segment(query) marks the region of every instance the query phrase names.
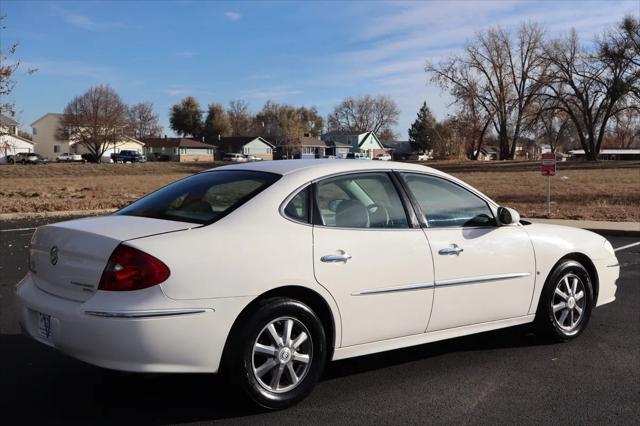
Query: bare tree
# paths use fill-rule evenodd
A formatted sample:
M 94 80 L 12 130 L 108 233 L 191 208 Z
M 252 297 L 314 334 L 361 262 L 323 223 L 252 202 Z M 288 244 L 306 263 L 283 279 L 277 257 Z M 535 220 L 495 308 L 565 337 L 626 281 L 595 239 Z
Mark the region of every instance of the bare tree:
M 477 34 L 476 39 L 466 46 L 464 53 L 437 65 L 427 64 L 426 71 L 431 75 L 430 79 L 449 91 L 459 105 L 475 105 L 483 111 L 482 115 L 489 120 L 498 137 L 502 159 L 513 158 L 518 140 L 525 129 L 532 106 L 545 80 L 546 66 L 542 53 L 544 33 L 541 27 L 535 24 L 521 24 L 515 37 L 509 32 L 498 27 Z
M 640 54 L 637 48 L 640 23 L 637 19 L 628 17 L 615 29 L 609 31 L 596 41 L 595 50 L 590 50 L 580 45 L 576 32 L 572 31 L 569 36 L 554 40 L 545 46 L 545 55 L 551 66 L 551 73 L 546 86 L 545 96 L 554 98 L 556 104 L 553 110 L 565 112 L 572 121 L 587 159 L 593 161 L 597 160 L 610 120 L 626 110 L 640 111 L 637 100 L 640 93 Z M 631 97 L 637 101 L 629 101 Z
M 640 115 L 634 109 L 626 109 L 616 116 L 613 120 L 613 124 L 609 132 L 606 142 L 603 142 L 607 148 L 620 148 L 624 149 L 631 148 L 640 148 Z
M 159 137 L 162 133 L 163 129 L 159 122 L 159 115 L 154 112 L 153 105 L 151 102 L 142 102 L 128 108 L 129 133 L 135 138 L 140 140 L 145 138 L 154 137 Z
M 60 126 L 57 131 L 57 139 L 73 141 L 82 146 L 98 161 L 110 147 L 116 146 L 125 132 L 127 124 L 127 107 L 116 92 L 109 85 L 97 85 L 90 88 L 82 95 L 75 98 L 66 106 L 60 121 Z
M 307 134 L 314 136 L 319 136 L 322 130 L 323 124 L 323 120 L 315 107 L 297 107 L 285 104 L 281 104 L 271 101 L 266 101 L 261 111 L 257 113 L 254 119 L 254 124 L 257 134 L 264 137 L 277 145 L 286 145 L 294 142 L 294 140 Z
M 227 115 L 230 127 L 230 132 L 231 136 L 249 136 L 253 131 L 253 118 L 250 112 L 248 103 L 242 100 L 231 100 L 227 109 Z
M 328 131 L 335 131 L 364 132 L 371 131 L 381 136 L 394 137 L 393 128 L 398 124 L 399 110 L 395 102 L 391 97 L 382 95 L 376 96 L 365 95 L 358 97 L 348 97 L 334 107 L 334 111 L 328 116 Z
M 8 96 L 13 92 L 16 84 L 15 75 L 21 64 L 21 60 L 9 58 L 17 52 L 19 42 L 14 42 L 5 49 L 0 48 L 0 113 L 4 114 L 10 117 L 15 117 L 15 106 L 13 102 L 7 101 Z M 4 31 L 6 27 L 4 23 L 6 15 L 0 16 L 0 31 Z M 38 69 L 27 69 L 26 74 L 33 74 Z

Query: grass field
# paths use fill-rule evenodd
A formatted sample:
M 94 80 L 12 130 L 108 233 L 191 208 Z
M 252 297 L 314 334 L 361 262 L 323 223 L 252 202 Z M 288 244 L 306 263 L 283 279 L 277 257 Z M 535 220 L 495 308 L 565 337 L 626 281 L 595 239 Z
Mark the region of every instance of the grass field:
M 552 205 L 550 217 L 546 211 L 546 178 L 541 176 L 539 162 L 510 161 L 506 162 L 429 162 L 424 164 L 454 175 L 479 189 L 502 205 L 515 208 L 525 217 L 580 219 L 623 221 L 640 221 L 640 162 L 559 163 L 557 175 L 552 178 Z M 141 164 L 51 164 L 44 166 L 0 165 L 0 213 L 103 209 L 123 207 L 146 193 L 181 178 L 222 163 L 147 163 Z

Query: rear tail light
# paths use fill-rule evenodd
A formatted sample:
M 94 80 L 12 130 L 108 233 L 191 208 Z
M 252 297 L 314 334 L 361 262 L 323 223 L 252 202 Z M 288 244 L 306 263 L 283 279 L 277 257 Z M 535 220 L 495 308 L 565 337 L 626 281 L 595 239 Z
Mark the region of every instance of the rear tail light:
M 124 245 L 120 244 L 113 252 L 102 275 L 99 285 L 99 290 L 116 291 L 127 291 L 143 289 L 162 283 L 169 277 L 170 271 L 168 267 L 158 259 L 140 250 Z

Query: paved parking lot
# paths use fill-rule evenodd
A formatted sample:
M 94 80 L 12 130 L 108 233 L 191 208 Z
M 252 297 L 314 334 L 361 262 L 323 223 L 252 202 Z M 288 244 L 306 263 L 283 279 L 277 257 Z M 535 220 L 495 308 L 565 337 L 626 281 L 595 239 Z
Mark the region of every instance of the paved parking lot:
M 548 344 L 529 332 L 527 327 L 519 327 L 332 363 L 328 365 L 323 378 L 312 395 L 296 407 L 281 412 L 261 413 L 229 399 L 222 383 L 215 377 L 204 375 L 142 375 L 111 372 L 79 362 L 21 336 L 12 311 L 14 284 L 25 274 L 27 245 L 35 222 L 0 222 L 0 420 L 2 424 L 31 423 L 149 423 L 158 424 L 220 421 L 253 424 L 355 423 L 360 424 L 384 423 L 529 424 L 632 424 L 640 418 L 640 245 L 617 252 L 622 271 L 616 302 L 595 310 L 588 328 L 578 340 L 565 344 Z M 610 236 L 613 247 L 620 247 L 637 242 L 640 238 Z

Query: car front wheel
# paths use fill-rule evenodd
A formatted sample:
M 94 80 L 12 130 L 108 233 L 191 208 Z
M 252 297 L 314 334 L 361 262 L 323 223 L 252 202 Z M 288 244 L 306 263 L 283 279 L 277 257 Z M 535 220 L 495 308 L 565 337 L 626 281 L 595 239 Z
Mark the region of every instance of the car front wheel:
M 227 372 L 227 379 L 233 384 L 239 385 L 240 390 L 254 403 L 268 409 L 282 409 L 297 403 L 311 393 L 323 369 L 326 358 L 326 342 L 323 325 L 315 313 L 306 305 L 296 300 L 285 298 L 271 298 L 261 302 L 236 336 L 232 343 L 229 362 L 231 368 Z
M 539 331 L 557 341 L 568 341 L 578 336 L 586 327 L 590 317 L 594 302 L 593 285 L 589 273 L 581 263 L 573 260 L 567 260 L 558 265 L 551 274 L 543 290 L 536 315 L 536 324 Z

